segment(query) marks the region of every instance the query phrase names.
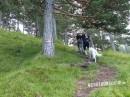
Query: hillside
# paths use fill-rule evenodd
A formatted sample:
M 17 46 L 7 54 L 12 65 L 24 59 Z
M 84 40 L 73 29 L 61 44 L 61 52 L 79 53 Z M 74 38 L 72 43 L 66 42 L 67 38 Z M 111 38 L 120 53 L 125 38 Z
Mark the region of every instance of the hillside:
M 47 58 L 41 54 L 41 39 L 36 38 L 16 32 L 9 32 L 2 30 L 0 30 L 0 97 L 79 97 L 79 96 L 74 96 L 75 94 L 78 95 L 84 94 L 88 97 L 130 97 L 130 91 L 129 93 L 130 87 L 130 55 L 117 52 L 107 51 L 103 52 L 103 57 L 99 58 L 97 64 L 90 64 L 87 68 L 81 69 L 77 67 L 72 66 L 69 64 L 80 64 L 84 63 L 84 57 L 78 54 L 77 54 L 75 50 L 66 46 L 62 45 L 63 44 L 59 41 L 56 42 L 56 56 L 53 58 Z M 93 82 L 97 82 L 99 81 L 121 81 L 126 83 L 124 84 L 111 86 L 101 87 L 89 89 L 86 85 L 89 85 L 87 84 Z M 114 76 L 111 74 L 115 72 L 114 79 L 109 79 Z M 81 96 L 80 97 L 84 97 L 85 96 Z M 80 93 L 76 92 L 79 91 Z
M 76 54 L 74 50 L 64 46 L 58 41 L 56 44 L 56 56 L 53 58 L 46 58 L 42 55 L 41 54 L 41 41 L 40 39 L 25 35 L 15 32 L 9 32 L 2 30 L 0 30 L 0 97 L 72 97 L 74 93 L 75 89 L 75 83 L 76 81 L 79 77 L 81 73 L 80 69 L 73 67 L 70 66 L 70 64 L 77 64 L 84 61 L 80 55 Z

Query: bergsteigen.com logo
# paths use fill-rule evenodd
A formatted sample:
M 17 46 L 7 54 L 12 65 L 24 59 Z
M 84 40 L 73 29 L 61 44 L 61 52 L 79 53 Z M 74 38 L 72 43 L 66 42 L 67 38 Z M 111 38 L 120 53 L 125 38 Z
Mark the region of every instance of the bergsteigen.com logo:
M 88 83 L 88 87 L 90 88 L 94 88 L 101 87 L 110 86 L 121 85 L 125 85 L 127 83 L 123 81 L 103 81 L 101 82 Z

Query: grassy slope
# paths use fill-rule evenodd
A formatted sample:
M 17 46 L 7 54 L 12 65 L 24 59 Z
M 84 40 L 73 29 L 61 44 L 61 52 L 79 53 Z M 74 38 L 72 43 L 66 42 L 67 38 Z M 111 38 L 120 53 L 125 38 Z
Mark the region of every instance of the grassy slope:
M 24 35 L 19 33 L 9 33 L 5 31 L 1 30 L 0 31 L 0 97 L 72 97 L 74 93 L 75 89 L 75 82 L 79 77 L 81 73 L 81 72 L 78 68 L 70 67 L 69 64 L 74 64 L 83 61 L 81 57 L 75 53 L 75 51 L 67 47 L 65 47 L 58 42 L 56 45 L 56 55 L 53 59 L 46 58 L 40 54 L 41 46 L 41 40 L 33 37 Z M 130 82 L 130 55 L 127 55 L 119 53 L 114 53 L 110 51 L 104 53 L 104 58 L 103 56 L 100 60 L 100 64 L 105 64 L 117 69 L 118 72 L 117 79 L 118 80 L 126 81 L 128 83 L 124 86 L 105 87 L 93 92 L 91 96 L 92 97 L 130 97 L 130 87 L 128 87 Z M 95 69 L 99 69 L 95 65 L 91 65 L 91 67 L 86 71 L 88 75 L 92 75 L 92 79 L 93 79 L 93 75 L 95 71 Z
M 41 43 L 40 39 L 35 38 L 18 33 L 14 32 L 15 33 L 11 33 L 1 30 L 0 31 L 0 97 L 72 97 L 74 93 L 75 89 L 75 81 L 78 79 L 81 72 L 78 68 L 70 67 L 69 64 L 74 64 L 83 61 L 81 57 L 75 53 L 75 51 L 69 48 L 65 47 L 59 43 L 56 44 L 57 51 L 55 52 L 57 53 L 55 57 L 51 59 L 47 58 L 46 58 L 40 54 L 41 47 Z
M 106 64 L 108 66 L 112 67 L 116 69 L 118 73 L 117 72 L 117 76 L 116 80 L 119 81 L 127 82 L 126 83 L 126 85 L 123 85 L 119 86 L 119 85 L 107 87 L 102 88 L 97 90 L 92 93 L 91 97 L 130 97 L 130 55 L 124 54 L 117 52 L 113 53 L 112 51 L 109 51 L 104 53 L 104 58 L 103 56 L 100 60 L 100 64 Z

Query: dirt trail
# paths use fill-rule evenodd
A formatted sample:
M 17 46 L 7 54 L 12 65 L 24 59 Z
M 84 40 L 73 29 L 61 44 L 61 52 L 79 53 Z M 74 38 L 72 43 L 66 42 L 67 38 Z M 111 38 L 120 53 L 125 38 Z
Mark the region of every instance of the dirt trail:
M 99 70 L 98 70 L 95 78 L 92 82 L 91 80 L 91 83 L 102 82 L 106 81 L 110 81 L 115 78 L 116 74 L 116 71 L 112 68 L 104 66 L 101 66 Z M 74 97 L 89 97 L 90 93 L 100 87 L 95 88 L 97 87 L 93 87 L 89 88 L 87 83 L 87 79 L 88 81 L 89 79 L 85 77 L 83 78 L 81 78 L 81 79 L 77 81 L 77 88 L 76 93 Z

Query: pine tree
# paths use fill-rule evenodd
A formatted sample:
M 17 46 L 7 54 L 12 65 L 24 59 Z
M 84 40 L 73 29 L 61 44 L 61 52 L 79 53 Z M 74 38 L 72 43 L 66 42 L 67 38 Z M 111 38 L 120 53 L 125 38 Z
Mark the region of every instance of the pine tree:
M 44 19 L 44 33 L 43 37 L 44 35 L 43 40 L 43 48 L 42 48 L 44 55 L 48 56 L 46 57 L 50 57 L 54 56 L 54 42 L 53 44 L 54 40 L 53 35 L 54 32 L 53 27 L 54 29 L 53 20 L 54 16 L 53 18 L 53 14 L 54 6 L 53 8 L 54 2 L 54 0 L 45 0 L 45 4 Z

